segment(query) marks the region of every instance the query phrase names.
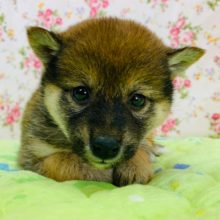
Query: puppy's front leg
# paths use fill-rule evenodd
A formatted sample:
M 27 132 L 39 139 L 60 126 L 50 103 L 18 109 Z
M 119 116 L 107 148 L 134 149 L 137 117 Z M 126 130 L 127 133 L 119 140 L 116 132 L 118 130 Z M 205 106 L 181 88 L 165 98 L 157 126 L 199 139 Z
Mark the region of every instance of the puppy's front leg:
M 72 153 L 63 152 L 59 152 L 49 156 L 43 159 L 40 164 L 40 173 L 44 175 L 57 181 L 78 180 L 87 180 L 100 181 L 111 182 L 112 180 L 112 170 L 98 170 L 85 163 L 81 158 L 76 155 Z
M 129 160 L 118 165 L 113 171 L 113 184 L 117 185 L 118 186 L 122 186 L 135 183 L 145 184 L 149 182 L 152 176 L 150 160 L 149 156 L 145 150 L 143 149 L 138 149 L 135 155 Z

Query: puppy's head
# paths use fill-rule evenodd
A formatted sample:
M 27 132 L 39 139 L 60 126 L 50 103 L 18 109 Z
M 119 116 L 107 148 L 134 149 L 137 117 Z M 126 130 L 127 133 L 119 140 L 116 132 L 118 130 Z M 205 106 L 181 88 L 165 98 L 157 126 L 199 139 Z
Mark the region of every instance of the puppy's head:
M 133 156 L 145 135 L 158 125 L 163 122 L 170 110 L 173 91 L 172 78 L 184 70 L 201 57 L 204 53 L 202 49 L 191 47 L 175 50 L 165 46 L 156 36 L 143 26 L 131 21 L 109 18 L 104 18 L 85 21 L 72 27 L 65 32 L 56 34 L 43 29 L 35 27 L 28 29 L 28 34 L 30 45 L 45 65 L 45 70 L 42 80 L 42 85 L 44 89 L 44 102 L 48 111 L 58 126 L 72 144 L 74 151 L 96 167 L 108 168 Z

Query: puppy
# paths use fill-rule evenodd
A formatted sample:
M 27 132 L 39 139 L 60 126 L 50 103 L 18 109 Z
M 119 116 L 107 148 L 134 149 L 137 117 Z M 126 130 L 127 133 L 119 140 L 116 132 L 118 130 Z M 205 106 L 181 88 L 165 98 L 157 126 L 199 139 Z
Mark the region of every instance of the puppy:
M 89 180 L 110 182 L 118 186 L 136 183 L 146 184 L 152 176 L 149 157 L 150 152 L 154 152 L 154 146 L 151 135 L 152 131 L 164 121 L 170 111 L 173 92 L 172 80 L 176 75 L 180 74 L 203 55 L 204 50 L 194 47 L 187 47 L 180 49 L 172 49 L 166 46 L 150 31 L 145 27 L 132 21 L 113 18 L 102 18 L 84 21 L 71 27 L 67 31 L 60 33 L 54 33 L 39 27 L 32 27 L 27 30 L 29 42 L 34 51 L 44 64 L 44 70 L 40 84 L 27 105 L 23 116 L 21 146 L 19 153 L 19 163 L 22 168 L 36 172 L 58 181 L 75 180 Z

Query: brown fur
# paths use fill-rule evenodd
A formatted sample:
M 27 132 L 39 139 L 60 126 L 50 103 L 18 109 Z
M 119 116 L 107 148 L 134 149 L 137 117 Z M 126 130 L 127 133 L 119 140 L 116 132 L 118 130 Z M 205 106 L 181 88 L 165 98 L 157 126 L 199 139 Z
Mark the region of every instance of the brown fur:
M 151 180 L 152 176 L 151 164 L 150 163 L 149 155 L 145 150 L 140 148 L 132 158 L 116 167 L 113 172 L 113 183 L 120 186 L 131 184 L 135 183 L 146 184 Z
M 66 153 L 62 152 L 64 153 L 57 153 L 50 156 L 44 159 L 40 165 L 40 173 L 50 178 L 54 179 L 58 181 L 75 180 L 85 180 L 102 181 L 111 182 L 112 180 L 112 175 L 111 170 L 98 170 L 90 166 L 81 159 L 81 158 L 74 154 L 70 153 Z
M 28 103 L 22 120 L 22 142 L 19 154 L 19 163 L 23 168 L 31 170 L 59 181 L 78 179 L 105 181 L 112 182 L 117 185 L 122 185 L 134 183 L 147 183 L 152 175 L 150 168 L 149 155 L 153 153 L 156 145 L 152 140 L 152 131 L 163 122 L 171 109 L 173 89 L 171 80 L 174 76 L 182 72 L 202 56 L 204 50 L 192 47 L 175 50 L 168 47 L 150 31 L 145 27 L 132 21 L 113 18 L 103 18 L 84 21 L 71 27 L 67 31 L 60 33 L 55 33 L 36 27 L 28 28 L 28 34 L 29 42 L 35 52 L 43 62 L 45 67 L 40 85 Z M 91 147 L 92 140 L 101 135 L 109 135 L 120 143 L 120 151 L 115 157 L 104 161 L 92 154 Z M 85 104 L 80 104 L 72 98 L 72 90 L 79 86 L 83 86 L 89 89 L 89 101 Z M 143 107 L 136 109 L 131 105 L 130 101 L 133 94 L 142 94 L 146 99 Z

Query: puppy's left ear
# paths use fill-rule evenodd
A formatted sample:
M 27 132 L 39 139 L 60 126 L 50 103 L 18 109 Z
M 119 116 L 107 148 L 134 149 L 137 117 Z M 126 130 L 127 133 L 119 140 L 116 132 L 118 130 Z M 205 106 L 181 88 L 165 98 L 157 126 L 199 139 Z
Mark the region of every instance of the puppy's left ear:
M 172 78 L 176 77 L 175 76 L 183 74 L 185 70 L 200 58 L 205 52 L 205 50 L 195 47 L 184 47 L 186 48 L 178 49 L 170 49 L 172 50 L 168 52 L 168 64 L 172 74 Z
M 60 40 L 56 34 L 54 33 L 39 27 L 31 27 L 27 29 L 27 33 L 29 42 L 32 48 L 36 54 L 41 60 L 44 64 L 47 64 L 53 56 L 55 56 L 59 51 L 61 47 L 61 43 Z

